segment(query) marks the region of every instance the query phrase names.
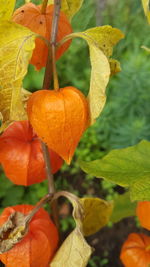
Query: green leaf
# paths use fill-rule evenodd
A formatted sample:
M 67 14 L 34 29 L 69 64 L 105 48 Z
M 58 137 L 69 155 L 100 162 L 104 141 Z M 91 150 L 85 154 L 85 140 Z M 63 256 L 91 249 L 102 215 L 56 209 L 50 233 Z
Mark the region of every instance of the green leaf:
M 98 198 L 83 198 L 79 200 L 83 206 L 84 211 L 83 230 L 85 236 L 88 236 L 94 234 L 107 224 L 110 218 L 112 212 L 113 206 L 112 202 L 108 202 L 102 199 Z
M 24 192 L 24 188 L 23 186 L 19 186 L 13 185 L 13 186 L 7 189 L 7 193 L 5 190 L 5 197 L 2 202 L 2 204 L 4 207 L 9 206 L 17 205 L 22 203 L 23 196 Z
M 136 214 L 135 209 L 136 211 L 136 202 L 131 202 L 130 198 L 130 194 L 131 193 L 127 192 L 125 194 L 119 195 L 115 198 L 113 204 L 114 202 L 114 208 L 112 214 L 110 218 L 110 221 L 114 223 L 118 222 L 124 218 L 132 216 L 135 216 Z
M 137 180 L 132 186 L 130 189 L 130 195 L 132 200 L 135 201 L 133 200 L 143 201 L 150 200 L 150 176 L 148 176 L 148 172 L 146 176 L 142 176 L 141 179 L 137 179 Z
M 26 113 L 24 108 L 24 104 L 25 98 L 27 94 L 22 89 L 22 81 L 27 72 L 28 64 L 34 48 L 34 42 L 36 35 L 26 28 L 22 26 L 12 22 L 5 22 L 0 23 L 0 84 L 0 117 L 2 118 L 3 124 L 0 130 L 4 130 L 8 125 L 11 122 L 15 120 L 21 120 L 26 119 Z
M 16 0 L 0 0 L 0 21 L 5 20 L 10 20 L 14 9 L 15 7 Z M 5 33 L 6 35 L 6 32 Z
M 144 140 L 137 144 L 137 145 L 122 149 L 117 149 L 112 151 L 106 156 L 102 159 L 89 162 L 79 162 L 81 168 L 86 172 L 99 178 L 103 178 L 109 181 L 117 184 L 124 187 L 129 187 L 131 192 L 131 199 L 141 201 L 146 200 L 150 200 L 150 142 Z

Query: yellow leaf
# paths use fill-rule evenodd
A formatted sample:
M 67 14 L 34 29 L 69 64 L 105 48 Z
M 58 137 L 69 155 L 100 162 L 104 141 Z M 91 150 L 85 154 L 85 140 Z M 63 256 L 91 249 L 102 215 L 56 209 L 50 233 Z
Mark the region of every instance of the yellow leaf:
M 105 201 L 99 198 L 84 198 L 80 199 L 81 203 L 83 206 L 83 208 L 85 215 L 83 222 L 83 231 L 85 236 L 88 236 L 94 234 L 107 224 L 111 215 L 113 207 L 113 204 L 110 202 Z
M 120 62 L 114 59 L 109 59 L 110 68 L 111 72 L 111 75 L 115 75 L 117 73 L 121 71 L 121 69 Z
M 62 40 L 67 40 L 71 38 L 78 37 L 82 38 L 87 41 L 87 42 L 89 46 L 90 56 L 91 66 L 91 70 L 90 87 L 88 97 L 90 111 L 91 123 L 92 125 L 95 121 L 95 120 L 100 114 L 105 104 L 106 98 L 105 92 L 107 84 L 108 84 L 110 75 L 110 67 L 108 59 L 99 47 L 99 43 L 91 35 L 86 32 L 80 32 L 76 33 L 73 33 L 67 36 Z M 93 28 L 96 29 L 97 31 L 97 28 Z
M 51 263 L 50 262 L 50 267 L 59 267 L 57 266 L 66 267 L 86 267 L 88 263 L 90 257 L 92 253 L 92 250 L 90 246 L 88 245 L 79 229 L 76 228 L 67 238 L 62 245 L 55 255 Z
M 150 23 L 150 0 L 142 0 L 142 3 L 145 15 L 147 17 L 149 25 Z
M 99 116 L 105 104 L 106 98 L 105 92 L 107 84 L 108 84 L 110 75 L 112 72 L 110 68 L 111 68 L 111 63 L 109 66 L 109 63 L 108 58 L 112 55 L 113 51 L 113 46 L 117 44 L 124 36 L 122 32 L 118 29 L 107 25 L 105 26 L 97 27 L 89 29 L 82 33 L 84 35 L 84 39 L 88 41 L 89 46 L 90 50 L 90 57 L 92 69 L 91 72 L 91 77 L 90 88 L 88 97 L 90 106 L 91 119 L 91 123 L 93 123 L 95 119 Z
M 107 57 L 110 57 L 112 55 L 113 51 L 113 46 L 115 46 L 123 37 L 124 39 L 124 35 L 119 29 L 111 27 L 112 26 L 106 25 L 105 26 L 97 27 L 86 30 L 84 33 L 87 37 L 88 39 L 91 38 L 103 52 Z
M 90 53 L 91 69 L 90 89 L 89 91 L 88 98 L 90 110 L 91 120 L 91 124 L 93 124 L 95 120 L 100 114 L 103 109 L 104 106 L 106 101 L 106 95 L 105 93 L 106 87 L 109 81 L 110 73 L 110 66 L 107 58 L 103 53 L 101 50 L 91 43 L 88 42 L 89 46 Z
M 84 0 L 62 0 L 61 6 L 61 10 L 65 13 L 69 20 L 71 20 L 76 13 L 78 12 L 82 5 Z M 53 4 L 54 2 L 54 0 L 49 0 L 49 4 Z
M 4 130 L 4 128 L 8 126 L 9 123 L 15 120 L 22 120 L 26 119 L 26 113 L 24 109 L 23 98 L 21 89 L 22 87 L 22 81 L 27 71 L 28 64 L 34 48 L 34 40 L 36 35 L 26 28 L 20 25 L 18 25 L 12 22 L 8 22 L 4 21 L 6 22 L 0 23 L 0 108 L 1 116 L 3 119 L 3 124 L 0 131 Z
M 15 6 L 16 0 L 0 0 L 0 21 L 5 20 L 10 20 L 11 17 Z
M 90 110 L 91 120 L 91 124 L 93 124 L 95 120 L 100 114 L 105 104 L 106 98 L 105 92 L 107 84 L 108 84 L 111 72 L 109 62 L 109 58 L 112 54 L 113 50 L 113 46 L 118 43 L 120 39 L 124 37 L 123 33 L 119 30 L 108 25 L 106 26 L 97 27 L 89 29 L 84 32 L 73 33 L 65 37 L 59 44 L 60 45 L 66 41 L 72 38 L 78 37 L 82 38 L 88 42 L 90 53 L 91 68 L 91 72 L 90 87 L 88 97 Z M 118 71 L 119 66 L 117 64 L 117 69 Z

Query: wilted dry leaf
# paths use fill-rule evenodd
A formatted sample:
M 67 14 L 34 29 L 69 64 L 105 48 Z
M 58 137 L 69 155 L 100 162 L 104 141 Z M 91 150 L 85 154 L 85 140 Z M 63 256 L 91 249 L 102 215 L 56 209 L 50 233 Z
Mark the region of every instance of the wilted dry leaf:
M 6 22 L 0 23 L 0 81 L 0 111 L 2 115 L 3 120 L 3 124 L 0 129 L 1 131 L 11 122 L 15 120 L 22 120 L 26 119 L 26 113 L 24 109 L 24 105 L 23 105 L 21 88 L 22 86 L 22 81 L 27 71 L 28 64 L 31 56 L 34 45 L 35 34 L 26 28 L 20 25 L 18 25 L 12 22 L 8 22 L 4 21 Z
M 88 245 L 79 229 L 76 228 L 66 239 L 60 248 L 57 252 L 55 256 L 50 265 L 50 267 L 59 267 L 57 266 L 66 267 L 83 267 L 87 266 L 89 259 L 92 253 L 92 250 L 90 246 Z
M 111 215 L 113 207 L 113 204 L 110 202 L 108 202 L 99 198 L 84 198 L 80 199 L 80 200 L 83 207 L 85 215 L 83 222 L 83 231 L 85 236 L 88 236 L 94 234 L 107 224 Z
M 15 6 L 16 0 L 0 0 L 0 21 L 5 20 L 10 20 L 11 17 Z M 5 32 L 5 29 L 4 30 Z
M 61 5 L 61 10 L 65 13 L 69 20 L 71 20 L 76 13 L 78 12 L 82 5 L 84 0 L 62 0 Z M 49 0 L 49 4 L 53 4 L 54 2 L 54 0 Z
M 150 0 L 142 0 L 142 3 L 145 15 L 147 18 L 149 25 L 150 23 Z
M 61 191 L 56 193 L 55 194 L 52 200 L 53 201 L 54 201 L 60 197 L 62 197 L 62 196 L 67 198 L 71 203 L 73 207 L 73 211 L 72 214 L 78 228 L 82 229 L 82 223 L 84 216 L 84 212 L 83 207 L 81 203 L 79 198 L 73 194 L 69 192 L 65 191 Z
M 61 192 L 56 193 L 52 201 L 54 201 L 60 197 L 63 196 L 69 199 L 73 206 L 73 216 L 75 220 L 76 224 L 76 227 L 72 233 L 68 236 L 59 249 L 50 264 L 50 267 L 59 267 L 57 266 L 66 267 L 83 267 L 87 266 L 88 261 L 92 253 L 92 249 L 88 244 L 84 238 L 82 230 L 83 226 L 82 224 L 84 217 L 84 212 L 82 204 L 79 198 L 78 198 L 74 195 L 68 192 L 63 191 Z

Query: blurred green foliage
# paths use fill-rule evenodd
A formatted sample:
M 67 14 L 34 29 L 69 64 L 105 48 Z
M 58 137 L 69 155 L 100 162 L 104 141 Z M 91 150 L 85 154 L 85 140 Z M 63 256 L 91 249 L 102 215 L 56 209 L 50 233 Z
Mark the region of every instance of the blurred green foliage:
M 150 29 L 144 16 L 140 1 L 138 0 L 113 0 L 115 1 L 108 0 L 106 6 L 105 10 L 99 10 L 99 13 L 102 18 L 103 25 L 109 24 L 122 30 L 125 34 L 125 39 L 120 42 L 115 49 L 113 57 L 117 59 L 121 62 L 122 72 L 111 78 L 107 91 L 107 103 L 101 115 L 95 124 L 86 131 L 77 149 L 71 166 L 64 165 L 61 172 L 56 175 L 56 183 L 57 189 L 70 190 L 78 195 L 95 194 L 110 199 L 117 194 L 115 185 L 104 181 L 100 183 L 96 179 L 92 180 L 90 176 L 83 173 L 79 168 L 77 161 L 78 157 L 86 161 L 100 158 L 113 148 L 120 148 L 129 146 L 137 143 L 142 139 L 150 140 L 150 110 L 149 106 L 150 100 L 150 57 L 146 52 L 141 49 L 142 45 L 150 46 Z M 68 50 L 57 63 L 60 83 L 61 87 L 71 85 L 76 87 L 86 94 L 88 93 L 90 78 L 90 63 L 88 57 L 89 53 L 88 48 L 85 42 L 79 39 L 75 39 Z M 35 204 L 41 197 L 47 193 L 47 181 L 27 188 L 13 185 L 1 174 L 1 188 L 0 193 L 1 209 L 6 206 L 24 203 Z M 73 27 L 74 31 L 82 31 L 90 27 L 96 27 L 96 1 L 92 0 L 85 0 L 83 6 L 73 20 Z M 42 87 L 44 68 L 38 73 L 36 73 L 33 66 L 29 66 L 29 70 L 24 82 L 24 87 L 32 91 L 38 90 Z M 107 265 L 107 259 L 104 257 L 98 265 L 99 259 L 94 258 L 90 261 L 89 266 L 103 266 Z M 66 231 L 71 222 L 73 226 L 73 222 L 69 220 L 62 224 L 62 229 Z M 24 1 L 18 0 L 17 7 L 21 5 Z

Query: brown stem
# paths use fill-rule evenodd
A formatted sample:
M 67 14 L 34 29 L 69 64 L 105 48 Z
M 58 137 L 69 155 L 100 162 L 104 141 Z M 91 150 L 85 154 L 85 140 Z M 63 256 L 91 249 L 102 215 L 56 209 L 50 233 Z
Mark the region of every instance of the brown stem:
M 50 157 L 49 152 L 47 145 L 43 142 L 41 142 L 43 153 L 45 163 L 45 167 L 48 181 L 48 189 L 49 195 L 53 196 L 55 192 L 54 175 L 52 173 L 50 161 Z M 51 205 L 51 210 L 52 218 L 58 230 L 59 230 L 59 213 L 57 201 L 58 200 L 54 201 Z
M 48 90 L 50 88 L 52 76 L 53 69 L 52 66 L 52 60 L 51 49 L 49 49 L 48 52 L 48 60 L 47 60 L 45 72 L 43 84 L 43 89 L 47 89 Z
M 50 201 L 52 199 L 53 195 L 52 194 L 48 194 L 42 198 L 31 211 L 26 217 L 25 219 L 25 223 L 26 223 L 28 224 L 36 213 L 42 206 L 43 208 L 43 205 Z
M 51 168 L 50 159 L 49 151 L 47 145 L 43 142 L 41 142 L 42 146 L 43 154 L 45 163 L 45 167 L 48 181 L 48 193 L 50 194 L 54 194 L 55 190 L 54 180 L 54 176 L 53 176 Z
M 54 85 L 54 89 L 57 90 L 59 89 L 59 85 L 57 72 L 56 65 L 56 42 L 58 29 L 58 25 L 60 12 L 61 4 L 61 0 L 54 0 L 54 14 L 52 24 L 51 39 L 52 55 L 52 59 L 53 75 Z
M 50 39 L 51 47 L 51 53 L 49 50 L 48 56 L 45 73 L 43 85 L 43 89 L 48 89 L 50 88 L 51 76 L 52 71 L 51 70 L 51 65 L 53 69 L 54 84 L 54 88 L 57 89 L 59 88 L 58 81 L 57 73 L 56 68 L 55 53 L 56 41 L 58 28 L 58 24 L 59 16 L 60 12 L 61 0 L 55 0 L 54 3 L 54 10 L 52 24 L 52 31 Z M 42 141 L 42 146 L 45 163 L 46 167 L 46 171 L 48 180 L 48 186 L 49 194 L 55 195 L 54 194 L 55 192 L 54 177 L 51 170 L 50 159 L 49 153 L 47 145 L 43 142 Z M 59 218 L 58 209 L 57 200 L 53 202 L 51 206 L 52 210 L 52 216 L 55 223 L 58 229 L 59 229 Z M 44 2 L 46 5 L 46 1 L 44 1 L 43 4 L 44 6 Z M 51 57 L 52 59 L 52 65 L 51 62 Z
M 48 0 L 43 0 L 42 6 L 41 9 L 41 13 L 44 14 L 46 13 L 47 3 L 48 5 Z

